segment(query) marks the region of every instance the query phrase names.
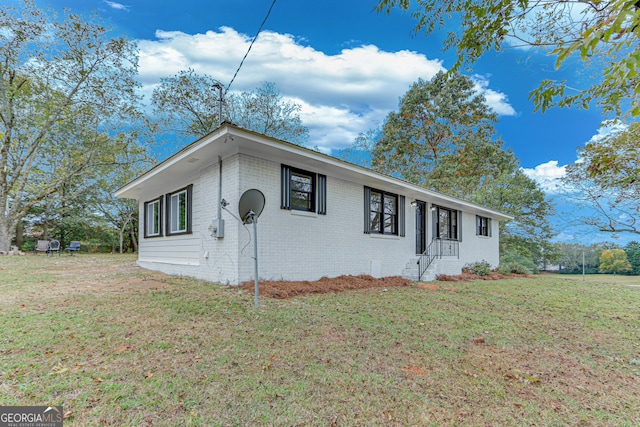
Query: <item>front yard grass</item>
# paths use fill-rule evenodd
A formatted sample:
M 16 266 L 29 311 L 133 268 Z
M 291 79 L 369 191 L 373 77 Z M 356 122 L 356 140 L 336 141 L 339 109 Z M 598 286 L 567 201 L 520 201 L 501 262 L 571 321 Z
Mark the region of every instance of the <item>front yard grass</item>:
M 619 284 L 602 276 L 593 282 L 559 276 L 439 284 L 435 286 L 388 287 L 277 300 L 262 298 L 258 309 L 253 307 L 253 294 L 239 289 L 137 269 L 132 256 L 82 255 L 75 257 L 1 257 L 0 267 L 0 405 L 63 405 L 66 415 L 65 426 L 144 425 L 164 426 L 349 425 L 385 426 L 498 425 L 553 425 L 634 426 L 640 424 L 640 293 L 639 280 Z

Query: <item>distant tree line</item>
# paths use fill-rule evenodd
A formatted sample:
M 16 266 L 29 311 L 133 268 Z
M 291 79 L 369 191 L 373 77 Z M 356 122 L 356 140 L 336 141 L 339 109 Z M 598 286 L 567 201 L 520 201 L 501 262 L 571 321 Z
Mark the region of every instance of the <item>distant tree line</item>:
M 553 243 L 549 245 L 549 250 L 539 262 L 540 270 L 548 270 L 568 274 L 582 274 L 584 265 L 584 272 L 588 274 L 609 273 L 631 275 L 640 275 L 640 242 L 633 241 L 624 246 L 609 242 L 589 245 L 584 245 L 573 243 Z

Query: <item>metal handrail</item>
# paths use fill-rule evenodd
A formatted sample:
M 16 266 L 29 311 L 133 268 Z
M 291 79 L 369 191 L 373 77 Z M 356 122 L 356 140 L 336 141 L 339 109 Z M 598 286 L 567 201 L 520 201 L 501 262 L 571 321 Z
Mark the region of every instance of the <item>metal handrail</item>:
M 419 256 L 417 263 L 418 265 L 418 281 L 420 281 L 423 275 L 436 258 L 441 258 L 444 256 L 454 256 L 459 258 L 459 241 L 455 240 L 435 239 L 430 242 L 425 251 Z

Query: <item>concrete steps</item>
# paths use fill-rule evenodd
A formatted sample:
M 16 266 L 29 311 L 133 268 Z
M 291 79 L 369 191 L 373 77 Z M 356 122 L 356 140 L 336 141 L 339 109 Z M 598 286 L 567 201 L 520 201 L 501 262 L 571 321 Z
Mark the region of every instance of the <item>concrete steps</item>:
M 419 270 L 418 263 L 418 258 L 416 257 L 409 260 L 402 271 L 401 276 L 406 279 L 414 281 L 418 281 Z M 435 280 L 435 265 L 438 260 L 434 260 L 427 270 L 424 273 L 421 281 L 431 281 Z

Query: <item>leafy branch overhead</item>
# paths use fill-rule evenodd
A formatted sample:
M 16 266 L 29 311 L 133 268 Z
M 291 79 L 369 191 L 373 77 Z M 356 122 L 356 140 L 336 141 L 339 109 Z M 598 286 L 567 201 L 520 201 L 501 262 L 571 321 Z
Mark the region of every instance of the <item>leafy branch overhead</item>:
M 532 0 L 492 0 L 479 2 L 468 0 L 441 1 L 437 0 L 380 0 L 375 10 L 389 14 L 394 7 L 410 12 L 416 20 L 415 33 L 429 34 L 451 22 L 459 23 L 460 30 L 449 34 L 444 44 L 444 50 L 455 48 L 457 59 L 451 70 L 456 71 L 462 67 L 473 63 L 488 51 L 499 51 L 507 47 L 525 47 L 538 48 L 556 58 L 556 67 L 560 67 L 567 59 L 575 57 L 586 62 L 592 62 L 602 68 L 601 77 L 588 87 L 582 88 L 570 93 L 566 81 L 544 80 L 530 95 L 537 109 L 544 111 L 553 106 L 576 106 L 587 108 L 593 100 L 606 112 L 619 116 L 640 116 L 640 44 L 640 2 L 633 0 L 594 1 Z
M 564 179 L 569 197 L 588 208 L 584 211 L 592 214 L 579 219 L 581 222 L 596 227 L 599 231 L 613 233 L 629 233 L 640 234 L 640 212 L 638 208 L 640 197 L 640 123 L 634 123 L 625 129 L 614 131 L 600 141 L 590 141 L 579 152 L 580 160 L 567 167 L 567 173 Z

